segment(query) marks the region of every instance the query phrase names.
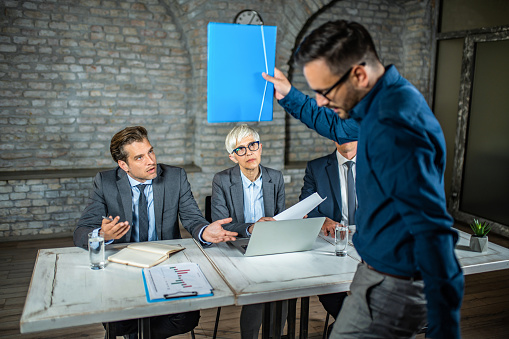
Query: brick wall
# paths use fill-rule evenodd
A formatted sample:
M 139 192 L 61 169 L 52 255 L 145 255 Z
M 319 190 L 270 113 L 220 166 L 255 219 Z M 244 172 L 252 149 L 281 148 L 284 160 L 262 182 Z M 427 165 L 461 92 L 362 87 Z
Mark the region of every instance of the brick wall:
M 232 165 L 224 149 L 224 137 L 235 124 L 208 124 L 206 101 L 207 24 L 211 21 L 229 23 L 240 10 L 251 8 L 260 12 L 266 24 L 278 26 L 276 65 L 286 72 L 292 51 L 306 21 L 330 1 L 285 0 L 277 1 L 163 0 L 74 0 L 38 0 L 24 1 L 6 0 L 0 3 L 0 63 L 0 241 L 15 239 L 70 234 L 85 205 L 96 170 L 115 166 L 109 155 L 109 140 L 114 133 L 128 125 L 140 124 L 146 126 L 160 162 L 186 167 L 195 197 L 203 209 L 206 194 L 210 195 L 212 176 L 217 172 Z M 309 30 L 328 20 L 342 18 L 362 22 L 371 31 L 384 63 L 394 63 L 426 96 L 429 86 L 432 7 L 429 1 L 347 0 L 335 2 L 317 16 Z M 281 170 L 292 181 L 286 184 L 287 207 L 297 202 L 305 168 L 290 165 L 295 161 L 306 161 L 332 152 L 333 144 L 290 118 L 275 102 L 273 122 L 249 123 L 260 133 L 264 149 L 262 164 Z M 299 69 L 295 69 L 293 76 L 295 86 L 303 90 L 308 89 Z

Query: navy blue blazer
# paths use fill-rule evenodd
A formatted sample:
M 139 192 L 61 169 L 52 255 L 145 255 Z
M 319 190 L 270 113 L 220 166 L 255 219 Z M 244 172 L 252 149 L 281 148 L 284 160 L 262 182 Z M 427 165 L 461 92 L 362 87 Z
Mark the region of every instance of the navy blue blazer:
M 342 206 L 339 172 L 336 150 L 332 154 L 309 161 L 306 168 L 304 179 L 304 183 L 298 200 L 302 200 L 317 192 L 323 198 L 328 198 L 309 213 L 307 217 L 320 217 L 325 216 L 337 222 L 341 222 Z

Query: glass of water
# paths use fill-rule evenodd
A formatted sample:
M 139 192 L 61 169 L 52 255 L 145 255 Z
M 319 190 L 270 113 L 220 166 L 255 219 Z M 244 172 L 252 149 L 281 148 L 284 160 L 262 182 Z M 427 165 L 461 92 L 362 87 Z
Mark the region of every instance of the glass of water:
M 102 232 L 92 232 L 88 234 L 88 244 L 89 254 L 90 266 L 92 270 L 99 270 L 104 268 L 105 262 L 105 245 L 104 238 Z
M 335 255 L 338 256 L 343 257 L 347 255 L 348 238 L 348 234 L 349 230 L 347 225 L 345 225 L 337 223 L 335 229 Z

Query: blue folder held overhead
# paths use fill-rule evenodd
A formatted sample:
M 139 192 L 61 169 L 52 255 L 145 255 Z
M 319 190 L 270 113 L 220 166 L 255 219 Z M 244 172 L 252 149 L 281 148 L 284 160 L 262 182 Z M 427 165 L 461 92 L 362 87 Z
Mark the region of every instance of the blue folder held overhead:
M 271 121 L 273 114 L 273 87 L 272 83 L 265 81 L 261 75 L 262 71 L 274 75 L 277 26 L 244 25 L 223 23 L 208 23 L 208 30 L 207 108 L 208 123 L 251 121 Z

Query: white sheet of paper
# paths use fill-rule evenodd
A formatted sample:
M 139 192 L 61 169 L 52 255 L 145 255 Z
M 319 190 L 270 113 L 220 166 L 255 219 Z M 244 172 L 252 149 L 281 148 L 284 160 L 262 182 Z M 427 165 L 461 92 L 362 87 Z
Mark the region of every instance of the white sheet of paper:
M 322 199 L 316 192 L 305 199 L 296 204 L 280 213 L 273 218 L 276 220 L 286 220 L 301 219 L 312 210 L 326 199 L 327 197 Z

